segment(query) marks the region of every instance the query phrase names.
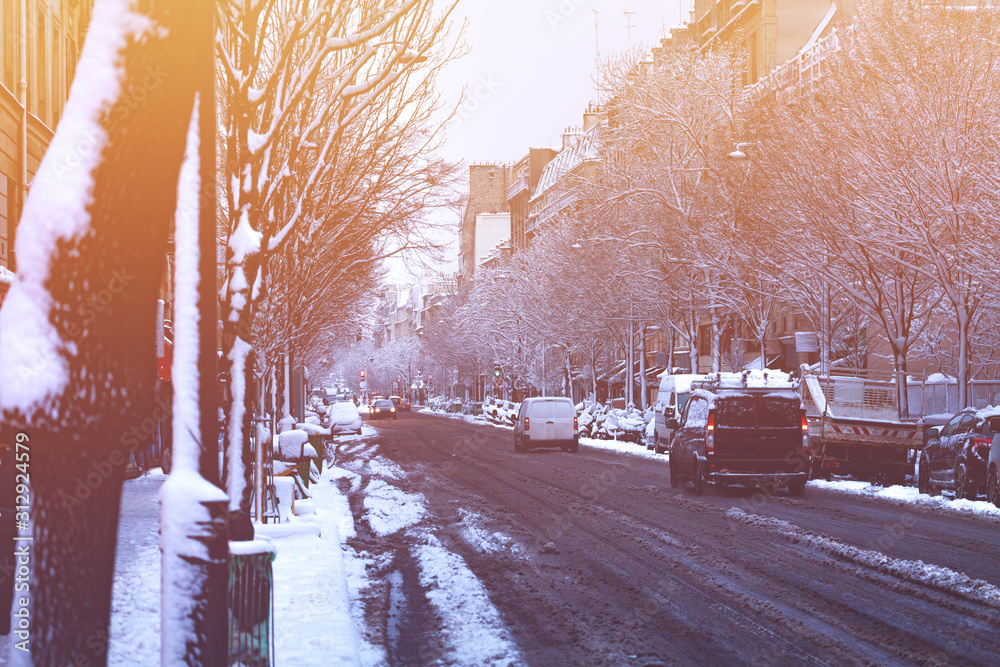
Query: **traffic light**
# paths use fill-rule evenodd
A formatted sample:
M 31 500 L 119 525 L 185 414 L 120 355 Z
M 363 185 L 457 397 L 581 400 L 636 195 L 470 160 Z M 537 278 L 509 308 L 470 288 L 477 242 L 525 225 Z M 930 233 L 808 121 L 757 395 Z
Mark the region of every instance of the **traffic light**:
M 360 377 L 363 381 L 365 378 L 365 370 L 361 370 L 360 373 Z
M 498 362 L 494 364 L 493 374 L 496 379 L 501 378 L 503 374 L 501 366 Z

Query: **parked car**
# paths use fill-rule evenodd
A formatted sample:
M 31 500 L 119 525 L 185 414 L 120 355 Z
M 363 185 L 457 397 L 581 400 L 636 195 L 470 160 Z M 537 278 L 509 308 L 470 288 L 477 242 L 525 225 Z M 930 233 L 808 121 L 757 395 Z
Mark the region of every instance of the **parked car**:
M 402 411 L 410 412 L 410 404 L 409 400 L 399 396 L 390 396 L 389 398 L 397 409 L 397 412 Z
M 672 418 L 679 420 L 690 395 L 692 382 L 704 380 L 706 376 L 697 374 L 678 374 L 676 375 L 661 375 L 659 388 L 654 409 L 654 433 L 651 443 L 647 440 L 647 449 L 653 449 L 658 453 L 663 453 L 669 450 L 670 444 L 676 430 L 668 427 L 667 421 Z
M 374 401 L 369 410 L 369 415 L 370 419 L 397 419 L 397 409 L 391 400 L 382 398 Z
M 498 408 L 500 401 L 492 397 L 487 397 L 483 404 L 483 413 L 489 422 L 498 422 Z
M 678 488 L 684 480 L 692 480 L 695 492 L 701 495 L 709 483 L 751 486 L 769 485 L 773 488 L 786 487 L 791 495 L 801 495 L 809 476 L 809 456 L 808 425 L 800 396 L 795 388 L 732 386 L 696 382 L 680 419 L 668 418 L 667 427 L 676 431 L 669 448 L 671 485 Z
M 350 402 L 336 402 L 329 406 L 326 419 L 331 434 L 341 434 L 350 433 L 361 434 L 362 430 L 362 421 L 358 410 L 354 404 Z
M 520 403 L 516 403 L 512 401 L 503 401 L 498 407 L 497 411 L 498 415 L 498 422 L 500 425 L 513 426 L 517 420 L 520 408 Z M 575 416 L 575 407 L 574 414 Z
M 579 445 L 579 429 L 576 411 L 571 399 L 558 397 L 537 397 L 525 399 L 521 404 L 516 415 L 514 427 L 514 451 L 519 452 L 526 452 L 535 447 L 559 447 L 565 452 L 577 452 Z
M 982 410 L 967 408 L 958 413 L 942 427 L 931 429 L 926 446 L 920 454 L 917 473 L 918 489 L 921 493 L 935 494 L 943 490 L 954 490 L 956 498 L 975 499 L 980 493 L 987 493 L 988 463 L 992 441 L 1000 432 L 1000 416 L 993 407 Z

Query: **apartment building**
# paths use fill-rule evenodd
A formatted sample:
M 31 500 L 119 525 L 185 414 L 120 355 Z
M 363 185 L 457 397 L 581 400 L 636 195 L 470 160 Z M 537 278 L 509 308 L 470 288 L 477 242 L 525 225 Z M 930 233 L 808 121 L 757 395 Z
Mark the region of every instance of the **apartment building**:
M 55 131 L 64 109 L 93 7 L 93 0 L 2 0 L 0 7 L 0 135 L 0 266 L 16 272 L 16 257 L 13 250 L 16 237 L 16 226 L 25 194 Z

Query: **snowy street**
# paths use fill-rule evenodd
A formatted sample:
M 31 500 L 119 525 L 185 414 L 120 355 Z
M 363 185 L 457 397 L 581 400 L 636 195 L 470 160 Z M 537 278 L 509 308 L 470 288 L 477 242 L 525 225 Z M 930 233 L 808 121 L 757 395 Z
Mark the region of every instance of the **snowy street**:
M 549 449 L 515 455 L 510 431 L 422 413 L 386 425 L 368 449 L 340 451 L 339 466 L 363 466 L 362 459 L 393 461 L 376 465 L 404 493 L 422 495 L 428 514 L 420 525 L 465 562 L 484 587 L 526 664 L 771 663 L 871 663 L 954 662 L 995 665 L 1000 655 L 995 639 L 1000 615 L 1000 517 L 971 515 L 811 486 L 801 500 L 783 494 L 761 500 L 742 490 L 715 491 L 698 499 L 687 489 L 670 489 L 666 463 L 583 446 L 576 456 Z M 426 599 L 426 587 L 405 587 L 409 614 L 384 626 L 377 619 L 394 618 L 391 589 L 368 595 L 369 641 L 382 641 L 381 627 L 402 627 L 397 643 L 421 646 L 439 619 Z M 363 516 L 359 492 L 351 498 L 356 516 Z M 395 664 L 424 663 L 410 654 Z
M 550 449 L 515 455 L 509 430 L 436 415 L 414 413 L 377 425 L 375 436 L 343 437 L 321 482 L 312 487 L 324 538 L 304 534 L 275 540 L 277 664 L 623 665 L 690 663 L 931 663 L 996 664 L 1000 654 L 995 638 L 1000 618 L 1000 515 L 962 511 L 937 503 L 913 503 L 852 488 L 852 483 L 811 483 L 804 498 L 756 498 L 743 490 L 715 490 L 703 497 L 669 487 L 666 460 L 585 446 L 575 456 Z M 156 546 L 154 512 L 142 504 L 163 478 L 152 475 L 126 484 L 112 640 L 112 664 L 155 662 Z M 334 533 L 343 541 L 343 566 L 328 556 Z M 133 514 L 142 512 L 150 520 L 142 528 Z M 342 591 L 346 575 L 351 623 Z

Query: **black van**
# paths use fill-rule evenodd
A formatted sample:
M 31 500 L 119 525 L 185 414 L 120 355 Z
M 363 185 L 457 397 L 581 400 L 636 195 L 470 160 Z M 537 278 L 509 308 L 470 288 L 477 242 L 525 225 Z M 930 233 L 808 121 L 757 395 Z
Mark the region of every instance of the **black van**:
M 692 479 L 696 494 L 702 494 L 709 482 L 749 486 L 786 487 L 791 495 L 802 495 L 809 473 L 808 425 L 800 396 L 794 389 L 713 387 L 714 391 L 697 388 L 692 394 L 679 421 L 671 420 L 677 431 L 670 446 L 670 468 L 671 486 L 678 487 L 685 479 Z

